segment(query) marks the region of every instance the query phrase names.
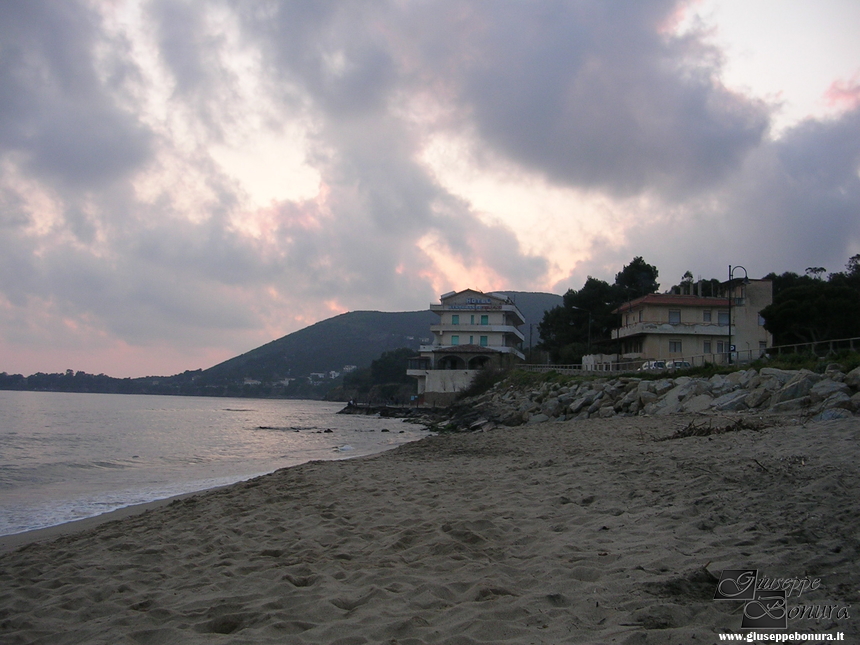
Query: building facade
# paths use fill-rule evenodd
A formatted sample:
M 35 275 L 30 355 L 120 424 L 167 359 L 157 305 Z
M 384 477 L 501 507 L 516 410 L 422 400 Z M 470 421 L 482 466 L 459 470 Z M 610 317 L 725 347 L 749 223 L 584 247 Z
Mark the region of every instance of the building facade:
M 647 361 L 687 361 L 696 366 L 706 362 L 715 363 L 754 360 L 763 355 L 772 344 L 772 336 L 764 327 L 760 311 L 772 302 L 772 283 L 768 280 L 753 280 L 737 279 L 722 284 L 722 297 L 704 297 L 693 295 L 663 294 L 650 294 L 627 303 L 615 310 L 621 317 L 621 326 L 613 331 L 613 337 L 621 343 L 620 362 Z
M 446 405 L 452 402 L 458 392 L 466 388 L 480 370 L 487 368 L 505 368 L 525 359 L 521 349 L 524 337 L 519 328 L 525 321 L 521 312 L 507 296 L 468 289 L 463 291 L 444 294 L 440 297 L 440 304 L 431 304 L 430 309 L 439 316 L 439 323 L 431 326 L 434 344 L 420 346 L 420 356 L 409 360 L 407 375 L 417 378 L 419 403 L 430 405 Z

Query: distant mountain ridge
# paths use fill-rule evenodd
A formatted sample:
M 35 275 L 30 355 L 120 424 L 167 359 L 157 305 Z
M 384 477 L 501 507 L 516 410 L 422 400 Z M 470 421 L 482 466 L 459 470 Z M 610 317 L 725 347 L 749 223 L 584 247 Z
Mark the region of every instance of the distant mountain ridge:
M 438 316 L 428 310 L 401 312 L 355 311 L 329 318 L 287 335 L 241 355 L 202 371 L 200 378 L 205 381 L 244 378 L 266 381 L 307 376 L 313 372 L 341 371 L 346 364 L 364 368 L 386 351 L 406 347 L 417 351 L 420 345 L 432 342 L 431 325 L 438 322 Z M 522 328 L 528 347 L 530 336 L 530 325 L 541 321 L 546 310 L 562 304 L 562 297 L 555 294 L 532 292 L 496 291 L 510 297 L 524 315 L 526 323 Z M 534 345 L 539 341 L 536 327 L 531 335 Z
M 423 311 L 400 312 L 357 311 L 346 313 L 321 321 L 206 369 L 191 370 L 172 376 L 116 379 L 102 374 L 94 375 L 69 370 L 64 374 L 9 375 L 0 371 L 0 389 L 146 394 L 310 398 L 320 398 L 332 385 L 332 381 L 316 384 L 310 383 L 307 377 L 314 373 L 342 372 L 345 366 L 367 367 L 384 352 L 401 348 L 419 349 L 420 345 L 433 342 L 430 327 L 440 319 L 428 309 Z M 536 345 L 539 340 L 537 328 L 546 310 L 562 304 L 562 296 L 546 293 L 496 291 L 511 297 L 527 320 L 521 329 L 525 337 L 524 346 Z

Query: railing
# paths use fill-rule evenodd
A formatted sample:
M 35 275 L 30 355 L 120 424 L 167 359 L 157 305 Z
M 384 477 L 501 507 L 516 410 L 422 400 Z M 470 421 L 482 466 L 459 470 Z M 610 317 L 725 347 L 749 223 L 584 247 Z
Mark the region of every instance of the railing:
M 523 364 L 518 367 L 524 371 L 542 373 L 553 371 L 563 374 L 577 374 L 597 372 L 631 372 L 639 370 L 647 362 L 654 360 L 664 361 L 668 369 L 681 369 L 676 363 L 688 362 L 692 368 L 708 364 L 724 365 L 729 363 L 743 365 L 765 357 L 788 354 L 807 353 L 823 358 L 845 350 L 855 352 L 860 350 L 860 337 L 832 340 L 808 343 L 784 345 L 771 347 L 737 351 L 730 353 L 711 353 L 691 356 L 655 359 L 639 358 L 634 359 L 626 358 L 616 361 L 599 363 L 591 365 L 571 364 L 558 365 L 546 364 Z

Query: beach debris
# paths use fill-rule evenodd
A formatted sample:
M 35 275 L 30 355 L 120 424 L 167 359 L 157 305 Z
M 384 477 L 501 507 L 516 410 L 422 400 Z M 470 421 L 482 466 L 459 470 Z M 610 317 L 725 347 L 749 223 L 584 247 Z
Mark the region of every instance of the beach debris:
M 745 430 L 759 431 L 771 425 L 764 422 L 745 418 L 738 418 L 733 420 L 714 423 L 714 419 L 710 419 L 706 422 L 696 423 L 695 419 L 685 427 L 666 437 L 655 439 L 658 441 L 663 441 L 693 437 L 698 437 L 723 434 L 729 432 L 735 432 Z

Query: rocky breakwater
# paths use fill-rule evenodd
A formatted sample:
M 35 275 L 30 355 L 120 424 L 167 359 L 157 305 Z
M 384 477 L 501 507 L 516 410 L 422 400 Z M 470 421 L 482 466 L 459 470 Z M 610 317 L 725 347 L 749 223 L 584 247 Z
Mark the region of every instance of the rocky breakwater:
M 860 411 L 860 367 L 845 373 L 840 365 L 831 364 L 823 374 L 805 370 L 785 370 L 773 368 L 751 369 L 706 378 L 682 376 L 651 379 L 623 376 L 566 383 L 546 382 L 536 387 L 519 387 L 502 380 L 486 394 L 460 402 L 451 409 L 449 428 L 463 430 L 484 428 L 487 424 L 518 425 L 563 420 L 643 415 L 668 415 L 678 413 L 717 413 L 755 411 L 775 413 L 796 412 L 811 420 L 825 420 L 851 417 Z

